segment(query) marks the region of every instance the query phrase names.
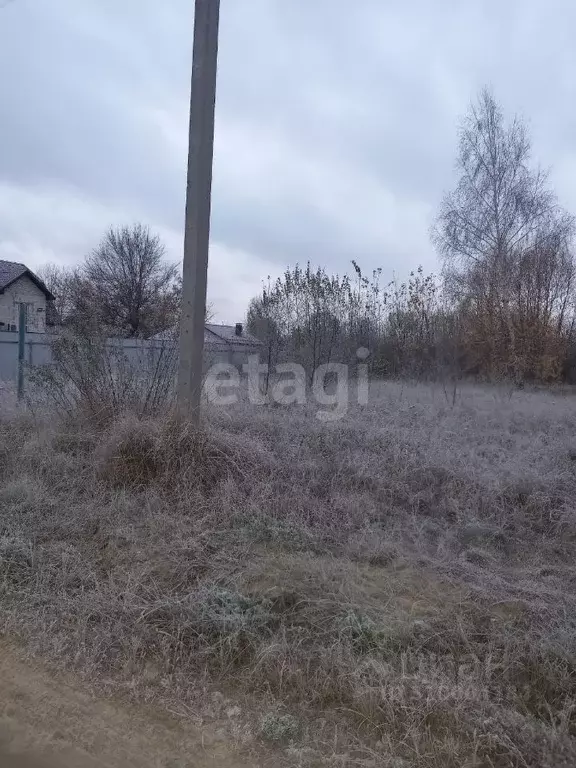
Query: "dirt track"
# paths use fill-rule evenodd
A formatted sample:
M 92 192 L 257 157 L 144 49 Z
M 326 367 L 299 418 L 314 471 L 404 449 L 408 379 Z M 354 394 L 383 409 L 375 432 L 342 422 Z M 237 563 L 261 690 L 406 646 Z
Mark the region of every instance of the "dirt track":
M 214 734 L 179 724 L 163 715 L 94 698 L 85 692 L 71 679 L 56 679 L 38 664 L 25 661 L 19 651 L 12 646 L 0 642 L 0 768 L 248 768 L 257 766 L 254 761 L 242 762 Z

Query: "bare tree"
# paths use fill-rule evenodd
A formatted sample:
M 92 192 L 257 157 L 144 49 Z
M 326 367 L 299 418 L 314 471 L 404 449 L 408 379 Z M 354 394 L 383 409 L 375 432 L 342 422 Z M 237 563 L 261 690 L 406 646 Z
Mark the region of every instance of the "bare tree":
M 546 186 L 546 173 L 529 167 L 531 147 L 525 124 L 518 117 L 506 126 L 501 109 L 490 92 L 484 89 L 475 105 L 471 106 L 460 131 L 460 142 L 457 166 L 460 176 L 456 190 L 445 196 L 434 232 L 434 238 L 441 254 L 447 262 L 464 267 L 491 259 L 496 264 L 503 266 L 516 250 L 523 250 L 532 243 L 556 206 L 555 198 Z
M 61 286 L 68 274 L 68 270 L 64 267 L 53 263 L 48 263 L 43 265 L 36 270 L 37 275 L 51 292 L 55 295 L 61 291 Z
M 73 310 L 75 303 L 75 285 L 77 281 L 77 269 L 66 267 L 52 263 L 47 263 L 39 268 L 37 271 L 38 276 L 54 296 L 54 299 L 47 311 L 47 320 L 51 320 L 53 324 L 60 324 L 68 318 Z
M 261 295 L 251 302 L 248 315 L 248 327 L 266 343 L 268 363 L 278 359 L 280 351 L 292 361 L 303 365 L 311 383 L 318 367 L 325 363 L 335 362 L 342 354 L 342 345 L 347 333 L 351 290 L 349 276 L 328 275 L 323 268 L 314 268 L 308 263 L 304 269 L 299 265 L 285 271 L 282 277 L 264 287 Z
M 452 296 L 465 307 L 470 326 L 469 341 L 484 372 L 499 373 L 512 368 L 514 375 L 523 375 L 529 358 L 534 369 L 534 357 L 526 353 L 526 332 L 518 334 L 519 328 L 527 329 L 536 315 L 545 326 L 539 329 L 540 338 L 547 338 L 549 324 L 561 324 L 573 289 L 571 243 L 574 232 L 574 219 L 562 211 L 547 184 L 547 174 L 531 166 L 531 146 L 525 124 L 518 117 L 506 124 L 502 111 L 489 91 L 484 90 L 475 105 L 471 106 L 461 128 L 457 166 L 460 176 L 456 189 L 445 196 L 433 233 L 433 239 L 444 261 L 444 274 Z M 536 266 L 541 282 L 534 294 L 539 304 L 535 316 L 533 302 L 525 303 L 526 290 L 532 291 L 534 275 L 527 282 L 528 272 Z
M 130 337 L 146 337 L 175 326 L 177 321 L 180 299 L 180 284 L 177 279 L 177 266 L 166 261 L 165 250 L 158 236 L 152 235 L 147 227 L 140 224 L 134 226 L 108 230 L 100 244 L 86 259 L 80 270 L 80 275 L 83 285 L 82 297 L 83 311 L 90 311 L 101 325 Z

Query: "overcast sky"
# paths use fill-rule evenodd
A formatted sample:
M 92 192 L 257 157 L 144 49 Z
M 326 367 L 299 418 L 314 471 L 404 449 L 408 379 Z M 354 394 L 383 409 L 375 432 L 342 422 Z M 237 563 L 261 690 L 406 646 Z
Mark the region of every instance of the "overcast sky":
M 222 0 L 209 295 L 221 323 L 243 318 L 248 301 L 268 275 L 277 276 L 285 266 L 309 260 L 333 271 L 347 271 L 353 257 L 368 271 L 381 265 L 386 276 L 403 276 L 421 263 L 429 271 L 438 267 L 428 232 L 443 191 L 452 185 L 458 121 L 476 92 L 487 83 L 509 114 L 518 112 L 529 119 L 537 161 L 552 169 L 552 179 L 562 203 L 576 213 L 575 4 L 570 0 L 338 0 Z M 22 261 L 33 269 L 49 261 L 70 265 L 79 262 L 108 226 L 141 220 L 162 236 L 172 260 L 181 261 L 193 14 L 193 0 L 0 0 L 0 258 Z

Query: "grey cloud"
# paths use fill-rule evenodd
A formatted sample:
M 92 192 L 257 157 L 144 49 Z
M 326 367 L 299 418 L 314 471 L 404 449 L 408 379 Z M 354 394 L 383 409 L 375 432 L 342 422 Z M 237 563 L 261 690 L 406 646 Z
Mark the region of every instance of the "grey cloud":
M 576 209 L 573 98 L 575 59 L 571 36 L 576 20 L 576 8 L 567 0 L 498 2 L 491 0 L 461 3 L 456 0 L 388 2 L 378 0 L 222 0 L 213 219 L 213 237 L 221 246 L 217 258 L 249 259 L 249 269 L 281 269 L 286 263 L 311 259 L 342 271 L 354 257 L 364 264 L 402 272 L 421 263 L 435 267 L 427 230 L 444 189 L 451 184 L 458 118 L 481 85 L 491 84 L 508 112 L 520 111 L 530 118 L 537 159 L 550 166 L 563 203 Z M 180 242 L 185 181 L 187 112 L 192 32 L 192 0 L 176 0 L 163 4 L 155 0 L 16 0 L 0 10 L 0 139 L 0 182 L 21 189 L 66 187 L 94 205 L 100 212 L 128 212 L 174 235 L 174 243 Z M 34 217 L 22 217 L 22 243 L 40 239 L 33 252 L 50 251 L 55 245 L 47 230 L 35 229 Z M 70 239 L 75 245 L 92 228 L 81 224 Z M 6 232 L 9 212 L 0 210 L 0 224 Z M 226 291 L 221 273 L 218 293 Z

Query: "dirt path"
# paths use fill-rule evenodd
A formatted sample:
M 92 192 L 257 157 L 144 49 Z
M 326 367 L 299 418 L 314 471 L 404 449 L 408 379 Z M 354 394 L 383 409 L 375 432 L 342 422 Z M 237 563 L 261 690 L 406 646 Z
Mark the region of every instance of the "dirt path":
M 251 759 L 247 762 L 235 757 L 233 748 L 223 742 L 217 733 L 204 732 L 148 710 L 93 698 L 72 679 L 55 679 L 38 663 L 26 661 L 14 646 L 0 642 L 0 767 L 5 768 L 249 768 L 257 768 L 258 762 Z

